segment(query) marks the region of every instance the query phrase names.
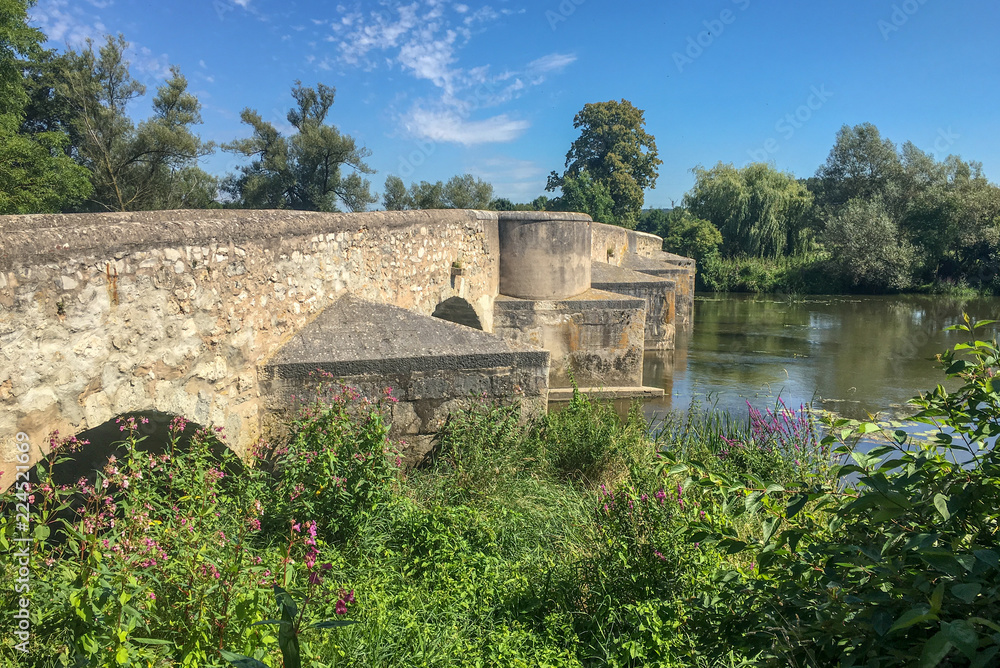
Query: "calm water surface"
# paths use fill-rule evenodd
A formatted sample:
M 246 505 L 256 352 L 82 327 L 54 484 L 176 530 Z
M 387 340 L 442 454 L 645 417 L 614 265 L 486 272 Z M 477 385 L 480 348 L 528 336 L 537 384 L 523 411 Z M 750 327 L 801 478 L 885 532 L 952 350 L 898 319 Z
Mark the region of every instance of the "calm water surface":
M 672 409 L 686 409 L 694 400 L 745 416 L 747 400 L 758 407 L 772 406 L 779 395 L 789 407 L 805 403 L 855 419 L 864 419 L 869 412 L 887 418 L 907 416 L 906 400 L 946 380 L 933 356 L 964 340 L 960 333 L 943 331 L 946 327 L 960 323 L 963 311 L 979 319 L 1000 319 L 1000 297 L 965 300 L 931 296 L 828 296 L 809 298 L 705 293 L 695 297 L 694 331 L 678 337 L 676 350 L 645 354 L 644 385 L 665 388 L 666 397 L 649 402 L 644 410 L 649 419 Z M 996 325 L 979 336 L 997 337 Z

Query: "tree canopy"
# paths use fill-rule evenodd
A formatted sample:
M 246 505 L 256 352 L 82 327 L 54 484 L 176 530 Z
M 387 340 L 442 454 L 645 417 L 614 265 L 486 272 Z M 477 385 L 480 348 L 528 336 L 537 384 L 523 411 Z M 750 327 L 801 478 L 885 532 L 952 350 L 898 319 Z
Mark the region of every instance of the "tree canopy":
M 231 176 L 224 187 L 239 206 L 250 208 L 285 208 L 318 211 L 339 211 L 341 204 L 350 211 L 361 211 L 378 200 L 370 191 L 370 182 L 362 176 L 375 173 L 364 161 L 371 154 L 366 148 L 358 146 L 353 138 L 340 132 L 335 126 L 325 123 L 334 101 L 335 89 L 320 83 L 314 88 L 302 86 L 297 80 L 291 94 L 298 105 L 288 112 L 287 119 L 296 131 L 289 137 L 285 137 L 256 111 L 248 108 L 241 113 L 241 121 L 252 128 L 252 137 L 223 144 L 224 150 L 240 154 L 252 159 L 250 164 L 239 168 L 239 174 Z
M 433 209 L 472 209 L 487 210 L 493 208 L 493 186 L 471 174 L 455 175 L 447 181 L 411 183 L 408 190 L 399 176 L 389 175 L 386 179 L 382 205 L 388 210 Z
M 741 169 L 721 162 L 710 170 L 698 166 L 693 170 L 696 180 L 694 187 L 685 195 L 684 204 L 695 217 L 709 221 L 721 232 L 723 239 L 722 252 L 728 256 L 741 255 L 764 257 L 776 257 L 794 249 L 798 235 L 812 206 L 813 195 L 790 174 L 780 172 L 766 163 L 753 163 Z
M 0 214 L 55 212 L 71 207 L 90 194 L 91 188 L 86 171 L 75 163 L 69 155 L 69 136 L 60 128 L 26 127 L 25 120 L 29 102 L 27 70 L 47 55 L 40 46 L 45 35 L 27 24 L 27 11 L 33 3 L 26 0 L 0 0 Z
M 601 222 L 613 222 L 632 229 L 638 222 L 644 200 L 644 188 L 654 188 L 658 174 L 657 168 L 662 162 L 658 157 L 654 137 L 645 131 L 644 111 L 623 100 L 588 104 L 574 117 L 574 128 L 580 129 L 580 135 L 572 144 L 566 156 L 565 169 L 562 176 L 553 171 L 548 180 L 546 189 L 552 191 L 563 187 L 567 177 L 579 178 L 585 171 L 594 182 L 606 187 L 613 203 L 612 212 L 615 220 Z
M 90 40 L 82 52 L 71 50 L 56 62 L 56 90 L 64 102 L 78 162 L 89 170 L 94 191 L 87 208 L 118 211 L 166 209 L 190 206 L 192 183 L 199 183 L 208 193 L 198 193 L 198 199 L 214 198 L 216 187 L 213 179 L 197 167 L 198 160 L 214 150 L 212 142 L 202 142 L 192 127 L 201 123 L 200 104 L 196 97 L 187 91 L 187 80 L 176 67 L 171 67 L 171 77 L 159 88 L 152 102 L 153 115 L 136 125 L 129 115 L 128 106 L 146 93 L 145 86 L 132 78 L 125 55 L 128 45 L 123 36 L 114 37 L 108 36 L 105 44 L 96 53 Z

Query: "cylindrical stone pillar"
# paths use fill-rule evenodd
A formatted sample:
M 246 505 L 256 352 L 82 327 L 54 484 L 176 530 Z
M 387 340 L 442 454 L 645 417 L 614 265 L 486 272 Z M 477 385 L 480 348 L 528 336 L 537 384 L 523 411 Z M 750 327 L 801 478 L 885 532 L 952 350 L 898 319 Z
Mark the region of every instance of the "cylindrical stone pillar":
M 531 300 L 556 300 L 565 299 L 581 294 L 591 287 L 591 218 L 585 214 L 554 212 L 498 212 L 499 242 L 499 290 L 502 295 Z

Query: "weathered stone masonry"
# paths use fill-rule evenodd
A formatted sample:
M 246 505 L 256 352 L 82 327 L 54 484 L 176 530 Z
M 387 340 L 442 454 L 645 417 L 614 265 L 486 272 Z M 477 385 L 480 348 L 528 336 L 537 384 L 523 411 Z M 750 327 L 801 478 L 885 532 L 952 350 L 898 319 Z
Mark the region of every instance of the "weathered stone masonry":
M 447 211 L 335 214 L 277 211 L 169 211 L 144 213 L 0 217 L 0 464 L 4 471 L 0 486 L 9 485 L 12 458 L 3 449 L 22 430 L 39 446 L 53 429 L 68 435 L 97 426 L 118 415 L 136 411 L 174 412 L 202 424 L 224 426 L 229 444 L 239 452 L 259 437 L 261 417 L 269 408 L 259 375 L 282 348 L 343 294 L 427 316 L 445 302 L 469 305 L 485 332 L 494 332 L 494 305 L 501 291 L 498 216 L 495 212 Z M 531 392 L 534 405 L 544 405 L 546 365 L 525 354 L 513 335 L 509 355 L 528 362 L 488 369 L 489 387 Z M 623 246 L 617 259 L 656 256 L 656 238 L 593 223 L 583 217 L 572 219 Z M 664 332 L 671 327 L 670 280 L 652 291 L 601 289 L 657 299 Z M 628 359 L 643 337 L 631 323 L 628 328 Z M 669 264 L 693 277 L 693 265 Z M 428 384 L 416 378 L 415 396 Z

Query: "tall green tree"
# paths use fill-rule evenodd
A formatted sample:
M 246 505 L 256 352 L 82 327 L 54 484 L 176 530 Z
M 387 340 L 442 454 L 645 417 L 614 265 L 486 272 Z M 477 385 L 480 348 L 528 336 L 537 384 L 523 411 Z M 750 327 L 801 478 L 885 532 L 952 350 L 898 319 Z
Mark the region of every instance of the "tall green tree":
M 817 203 L 825 207 L 839 207 L 854 199 L 871 199 L 879 197 L 890 210 L 897 211 L 900 204 L 903 170 L 903 166 L 895 146 L 889 139 L 883 139 L 877 127 L 869 122 L 851 127 L 846 125 L 841 128 L 825 164 L 817 172 L 818 182 Z
M 229 178 L 224 187 L 240 206 L 251 208 L 283 208 L 317 211 L 339 211 L 341 206 L 350 211 L 362 211 L 379 200 L 371 191 L 370 182 L 362 176 L 375 173 L 365 162 L 370 151 L 326 121 L 335 97 L 335 88 L 320 84 L 315 88 L 305 87 L 297 80 L 291 92 L 296 104 L 286 117 L 295 130 L 291 136 L 285 137 L 270 123 L 263 120 L 259 113 L 249 108 L 243 110 L 241 120 L 252 129 L 252 137 L 223 144 L 224 150 L 240 154 L 252 159 L 250 164 L 239 168 L 239 173 Z
M 408 191 L 399 176 L 389 175 L 386 179 L 382 205 L 388 210 L 433 209 L 472 209 L 487 210 L 493 208 L 493 185 L 470 174 L 455 175 L 446 182 L 439 181 L 434 183 L 425 181 L 411 183 Z
M 617 224 L 619 220 L 615 213 L 615 203 L 606 183 L 595 180 L 586 170 L 575 176 L 566 174 L 561 180 L 561 195 L 551 200 L 546 203 L 546 211 L 564 211 L 586 213 L 595 221 L 610 224 Z
M 215 145 L 200 140 L 192 128 L 201 122 L 200 105 L 196 97 L 187 91 L 187 81 L 176 66 L 171 68 L 171 76 L 158 90 L 152 103 L 153 115 L 136 125 L 130 117 L 128 106 L 146 93 L 145 86 L 132 78 L 125 55 L 128 45 L 123 36 L 109 37 L 96 53 L 90 40 L 84 51 L 67 51 L 57 90 L 68 102 L 77 144 L 76 150 L 79 161 L 90 170 L 94 191 L 91 201 L 95 209 L 118 211 L 175 208 L 192 205 L 185 197 L 191 174 L 197 167 L 198 160 L 212 151 Z M 208 177 L 202 172 L 201 181 Z
M 684 207 L 675 207 L 670 210 L 656 209 L 644 213 L 637 229 L 660 236 L 663 240 L 663 250 L 694 259 L 700 263 L 710 256 L 716 255 L 723 241 L 721 233 L 711 222 L 696 217 Z
M 693 170 L 696 180 L 694 187 L 685 195 L 684 205 L 695 217 L 709 221 L 721 232 L 723 240 L 722 251 L 727 256 L 744 255 L 774 258 L 795 250 L 806 224 L 813 202 L 812 194 L 790 174 L 780 172 L 766 163 L 753 163 L 739 170 L 731 164 L 720 163 L 708 171 L 698 166 Z
M 903 290 L 912 286 L 913 271 L 916 260 L 916 250 L 905 236 L 883 200 L 877 196 L 869 199 L 861 198 L 852 199 L 827 220 L 823 236 L 824 243 L 832 255 L 833 265 L 838 268 L 849 284 L 860 290 L 876 292 Z
M 76 165 L 69 155 L 69 137 L 62 128 L 26 126 L 25 119 L 30 99 L 27 88 L 28 74 L 47 55 L 40 47 L 45 38 L 43 34 L 27 24 L 27 13 L 33 2 L 26 0 L 0 0 L 0 214 L 57 212 L 74 206 L 92 192 L 86 171 Z
M 654 188 L 658 174 L 657 167 L 663 162 L 659 159 L 654 137 L 645 131 L 644 111 L 635 107 L 629 101 L 623 100 L 588 104 L 574 117 L 574 128 L 580 129 L 580 135 L 573 143 L 566 156 L 565 169 L 562 175 L 552 172 L 545 188 L 551 192 L 562 187 L 567 177 L 578 178 L 586 171 L 594 181 L 606 187 L 613 202 L 613 214 L 616 222 L 624 227 L 636 228 L 644 200 L 644 188 Z

